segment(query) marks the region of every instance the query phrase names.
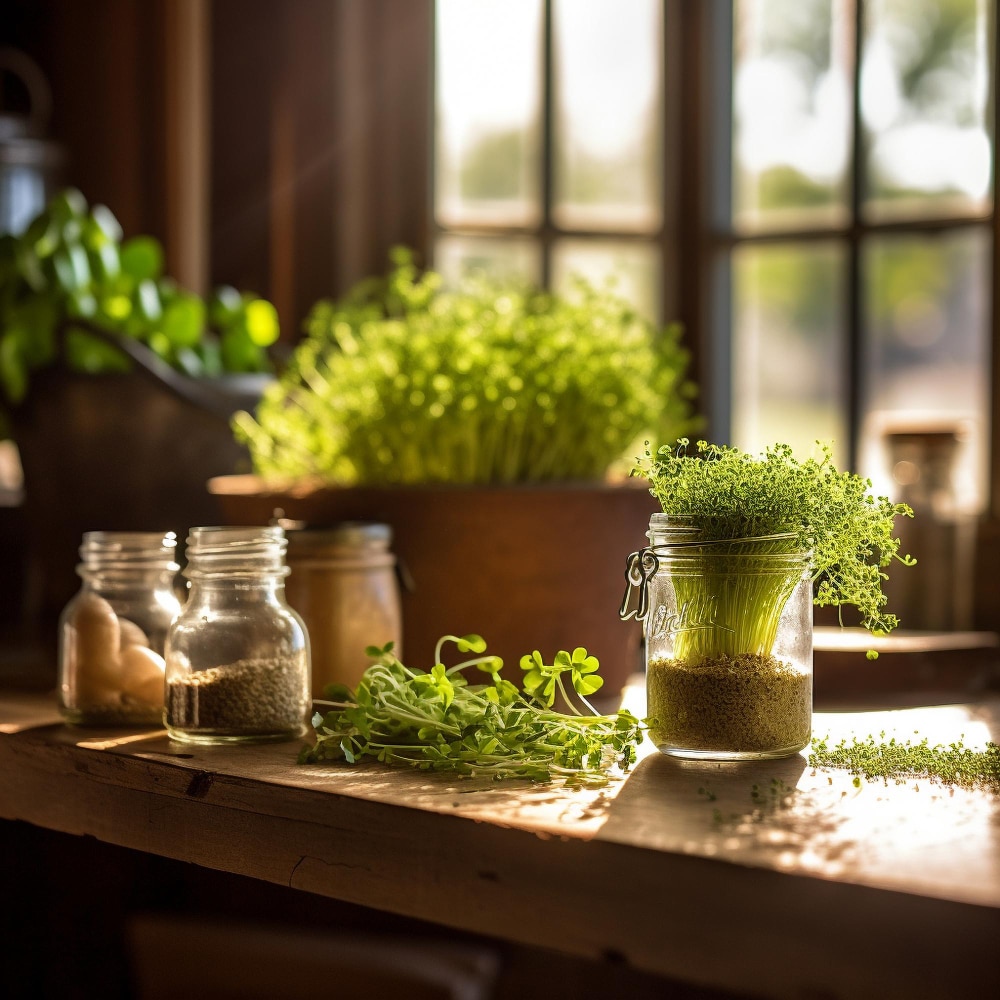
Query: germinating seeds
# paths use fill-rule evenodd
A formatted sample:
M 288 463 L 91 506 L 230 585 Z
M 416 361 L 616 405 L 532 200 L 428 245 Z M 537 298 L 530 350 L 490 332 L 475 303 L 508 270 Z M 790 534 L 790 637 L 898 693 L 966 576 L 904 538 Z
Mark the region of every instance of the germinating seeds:
M 260 735 L 302 732 L 309 703 L 308 692 L 305 682 L 304 652 L 300 651 L 291 655 L 269 659 L 247 659 L 193 673 L 170 681 L 167 688 L 167 716 L 170 725 L 178 729 L 220 735 Z
M 769 655 L 741 654 L 716 656 L 694 664 L 678 659 L 651 661 L 648 666 L 647 683 L 650 737 L 657 746 L 667 749 L 745 753 L 765 753 L 804 747 L 811 736 L 812 678 L 786 662 Z

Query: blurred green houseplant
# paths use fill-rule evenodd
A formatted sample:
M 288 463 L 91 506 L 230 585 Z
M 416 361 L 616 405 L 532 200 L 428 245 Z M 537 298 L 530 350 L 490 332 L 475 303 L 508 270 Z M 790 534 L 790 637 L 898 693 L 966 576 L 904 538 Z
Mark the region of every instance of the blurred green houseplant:
M 40 624 L 42 635 L 54 636 L 51 624 L 78 584 L 74 571 L 81 534 L 87 530 L 174 530 L 182 535 L 191 524 L 218 523 L 217 503 L 204 486 L 210 477 L 238 471 L 248 459 L 228 425 L 234 410 L 253 406 L 273 376 L 267 350 L 280 333 L 275 308 L 262 299 L 223 287 L 206 300 L 164 276 L 161 244 L 147 235 L 124 240 L 121 226 L 107 207 L 89 204 L 78 190 L 59 192 L 21 234 L 0 236 L 0 437 L 12 436 L 19 452 L 24 482 L 25 619 Z
M 100 332 L 139 342 L 170 367 L 192 378 L 211 378 L 230 373 L 270 371 L 267 348 L 276 341 L 279 331 L 276 311 L 269 302 L 226 286 L 216 290 L 208 301 L 180 287 L 163 273 L 163 251 L 158 241 L 146 235 L 123 240 L 123 228 L 105 205 L 89 206 L 81 192 L 70 188 L 59 193 L 20 235 L 0 235 L 0 399 L 9 409 L 21 405 L 29 392 L 32 372 L 61 363 L 70 371 L 88 374 L 129 371 L 133 362 Z M 8 431 L 1 413 L 0 431 Z
M 610 290 L 579 281 L 572 296 L 495 283 L 478 276 L 449 291 L 436 271 L 419 271 L 409 251 L 397 249 L 388 277 L 363 282 L 340 301 L 318 303 L 307 320 L 306 334 L 279 380 L 267 389 L 255 417 L 244 411 L 235 417 L 236 434 L 248 444 L 257 473 L 266 480 L 317 479 L 330 485 L 503 484 L 601 479 L 645 435 L 676 436 L 692 426 L 691 405 L 694 389 L 684 376 L 688 361 L 676 324 L 659 331 Z

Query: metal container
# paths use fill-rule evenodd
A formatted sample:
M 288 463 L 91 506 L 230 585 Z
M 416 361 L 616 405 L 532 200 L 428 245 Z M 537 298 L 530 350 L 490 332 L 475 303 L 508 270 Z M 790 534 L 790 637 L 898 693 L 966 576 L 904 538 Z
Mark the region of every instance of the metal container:
M 27 95 L 28 109 L 23 113 L 0 105 L 0 234 L 22 232 L 37 214 L 41 212 L 59 185 L 64 153 L 61 146 L 45 137 L 51 112 L 51 95 L 48 83 L 38 66 L 24 53 L 8 47 L 0 47 L 0 76 L 17 80 Z M 0 96 L 8 89 L 0 87 Z

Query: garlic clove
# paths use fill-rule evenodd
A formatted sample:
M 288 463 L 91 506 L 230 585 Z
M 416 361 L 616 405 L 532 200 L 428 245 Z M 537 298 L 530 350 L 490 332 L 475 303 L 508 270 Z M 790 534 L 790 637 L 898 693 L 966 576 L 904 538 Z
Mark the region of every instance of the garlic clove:
M 120 628 L 120 649 L 124 650 L 127 646 L 141 646 L 148 647 L 150 644 L 149 639 L 141 628 L 133 622 L 128 619 L 119 616 L 118 620 Z
M 154 707 L 162 707 L 164 702 L 164 678 L 165 664 L 163 658 L 154 651 L 143 645 L 129 645 L 121 653 L 121 689 L 125 696 Z
M 109 602 L 92 592 L 81 595 L 66 626 L 71 634 L 67 636 L 66 647 L 71 653 L 68 666 L 79 705 L 109 705 L 119 700 L 121 672 L 119 656 L 120 630 L 118 618 Z

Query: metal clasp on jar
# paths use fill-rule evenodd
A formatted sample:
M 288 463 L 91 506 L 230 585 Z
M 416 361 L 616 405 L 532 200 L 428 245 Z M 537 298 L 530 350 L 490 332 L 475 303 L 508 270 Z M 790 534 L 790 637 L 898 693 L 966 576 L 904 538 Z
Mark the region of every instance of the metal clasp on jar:
M 620 620 L 626 621 L 632 618 L 638 621 L 645 621 L 649 610 L 649 582 L 656 574 L 659 568 L 659 559 L 652 547 L 645 547 L 627 556 L 625 575 L 626 587 L 619 611 Z M 634 590 L 638 595 L 636 609 L 629 610 L 629 606 Z

